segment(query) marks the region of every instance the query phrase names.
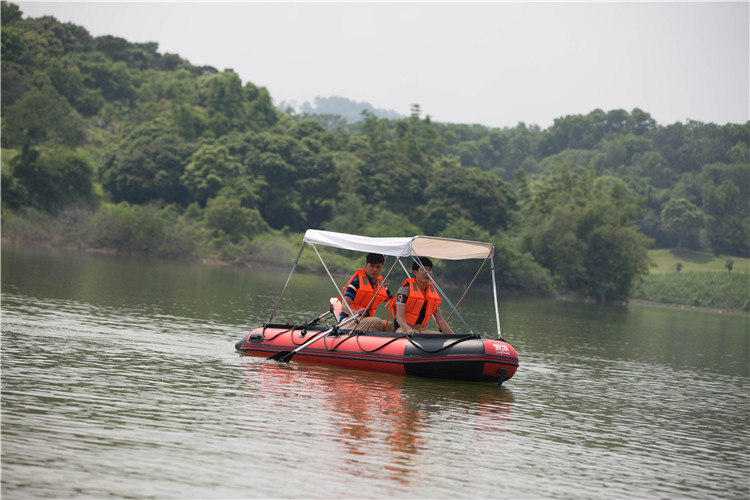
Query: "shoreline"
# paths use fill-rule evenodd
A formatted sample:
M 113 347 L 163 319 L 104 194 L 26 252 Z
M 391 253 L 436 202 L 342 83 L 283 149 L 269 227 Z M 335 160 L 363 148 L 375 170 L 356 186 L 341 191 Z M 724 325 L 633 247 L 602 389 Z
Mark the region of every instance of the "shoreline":
M 27 248 L 31 250 L 38 250 L 59 251 L 129 257 L 152 258 L 176 262 L 194 263 L 208 265 L 277 271 L 286 271 L 288 267 L 266 263 L 254 265 L 238 261 L 228 261 L 207 257 L 173 258 L 158 257 L 147 254 L 139 254 L 120 252 L 115 249 L 95 248 L 89 247 L 83 248 L 77 245 L 52 245 L 47 242 L 39 242 L 35 244 L 24 242 L 9 238 L 0 237 L 0 247 L 7 245 L 19 248 Z M 684 304 L 659 302 L 636 299 L 628 299 L 622 306 L 634 305 L 634 306 L 681 310 L 750 317 L 750 313 L 740 310 L 726 309 L 704 306 L 697 306 Z M 569 293 L 562 293 L 551 297 L 555 301 L 568 302 L 596 303 L 590 300 L 578 298 Z M 513 292 L 499 290 L 501 294 L 520 296 Z M 534 298 L 530 294 L 528 298 Z
M 750 313 L 739 310 L 725 309 L 702 306 L 697 306 L 673 303 L 668 303 L 649 301 L 638 299 L 632 299 L 628 301 L 627 305 L 631 305 L 645 307 L 653 307 L 667 309 L 674 309 L 686 311 L 704 312 L 708 313 L 750 317 Z

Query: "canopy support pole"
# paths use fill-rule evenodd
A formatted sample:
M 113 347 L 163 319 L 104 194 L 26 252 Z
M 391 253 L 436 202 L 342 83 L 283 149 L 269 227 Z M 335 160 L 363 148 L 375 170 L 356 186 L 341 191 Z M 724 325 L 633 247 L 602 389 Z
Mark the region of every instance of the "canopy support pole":
M 412 277 L 410 273 L 407 270 L 405 266 L 401 260 L 399 258 L 399 262 L 407 277 L 408 278 Z
M 459 306 L 473 284 L 486 263 L 489 259 L 488 256 L 482 263 L 477 272 L 472 280 L 469 284 L 459 300 L 456 305 L 456 309 Z M 446 321 L 450 320 L 454 312 L 453 310 Z
M 271 314 L 267 323 L 270 324 L 280 303 L 281 299 L 295 269 L 297 265 L 305 246 L 305 242 L 303 241 L 302 245 L 296 259 L 295 260 L 290 273 L 286 282 L 278 299 L 274 308 L 271 313 Z
M 493 294 L 495 310 L 496 320 L 497 324 L 498 340 L 505 341 L 501 334 L 501 330 L 499 318 L 499 311 L 497 295 L 497 291 L 495 273 L 494 259 L 492 255 L 490 256 L 491 262 L 491 271 L 493 287 Z
M 316 247 L 314 243 L 310 243 L 310 246 L 313 248 L 325 270 L 332 282 L 334 287 L 337 291 L 338 297 L 343 309 L 344 305 L 348 310 L 350 316 L 354 316 L 354 313 L 349 304 L 344 300 L 342 292 L 339 288 L 335 281 L 321 256 Z
M 345 304 L 349 312 L 350 317 L 355 315 L 349 303 L 344 299 L 343 290 L 339 290 L 338 286 L 335 281 L 314 244 L 310 243 L 318 256 L 322 264 L 338 293 L 339 300 L 342 304 L 342 309 Z M 397 257 L 396 259 L 385 277 L 375 292 L 369 303 L 367 305 L 365 309 L 368 310 L 377 295 L 378 291 L 384 286 L 386 280 L 395 266 L 396 262 L 400 261 Z M 354 327 L 355 330 L 362 317 L 358 317 Z

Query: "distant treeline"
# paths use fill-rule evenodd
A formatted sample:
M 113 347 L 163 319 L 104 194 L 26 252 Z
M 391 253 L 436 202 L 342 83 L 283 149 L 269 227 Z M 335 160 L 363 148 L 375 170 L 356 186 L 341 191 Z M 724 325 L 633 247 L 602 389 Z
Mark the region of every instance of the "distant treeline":
M 297 121 L 311 119 L 321 122 L 327 130 L 332 130 L 338 127 L 361 121 L 363 117 L 363 110 L 380 118 L 384 118 L 397 120 L 406 117 L 394 111 L 379 109 L 366 102 L 357 102 L 344 97 L 336 96 L 316 97 L 313 104 L 306 102 L 300 105 L 295 102 L 282 101 L 277 106 L 281 111 L 293 115 Z
M 527 293 L 573 293 L 605 302 L 626 300 L 636 279 L 648 272 L 647 248 L 680 246 L 739 256 L 750 255 L 750 123 L 719 125 L 692 122 L 659 126 L 645 110 L 602 110 L 560 118 L 547 130 L 521 123 L 512 128 L 494 129 L 479 125 L 436 124 L 415 103 L 408 118 L 385 119 L 365 110 L 361 121 L 351 124 L 332 115 L 288 114 L 276 108 L 267 89 L 242 80 L 232 70 L 193 65 L 176 54 L 158 52 L 156 43 L 134 43 L 112 36 L 92 37 L 84 28 L 49 17 L 25 19 L 18 6 L 2 1 L 2 181 L 3 237 L 20 240 L 54 243 L 185 258 L 212 258 L 248 263 L 285 257 L 307 227 L 378 236 L 424 234 L 494 242 L 502 286 Z

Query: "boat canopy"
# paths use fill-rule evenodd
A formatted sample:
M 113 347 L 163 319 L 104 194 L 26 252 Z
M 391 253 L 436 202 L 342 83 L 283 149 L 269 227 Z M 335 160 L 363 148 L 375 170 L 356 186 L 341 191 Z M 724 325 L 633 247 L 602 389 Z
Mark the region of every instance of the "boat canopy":
M 425 236 L 401 237 L 370 237 L 327 231 L 310 229 L 305 232 L 304 241 L 309 244 L 318 244 L 326 246 L 355 251 L 379 253 L 385 255 L 399 257 L 417 256 L 451 260 L 476 259 L 486 259 L 493 255 L 494 247 L 491 243 Z
M 482 268 L 489 260 L 492 279 L 494 304 L 498 338 L 502 340 L 499 318 L 499 313 L 493 257 L 495 247 L 490 243 L 428 236 L 398 237 L 370 237 L 320 230 L 308 229 L 305 234 L 303 243 L 285 285 L 266 324 L 270 324 L 306 245 L 310 245 L 315 251 L 339 295 L 339 300 L 343 303 L 342 289 L 335 281 L 324 262 L 315 245 L 320 245 L 353 251 L 379 253 L 397 258 L 385 278 L 386 280 L 396 264 L 400 263 L 407 276 L 411 275 L 400 261 L 401 257 L 425 257 L 449 260 L 484 259 L 478 271 L 457 303 L 460 304 Z M 452 311 L 449 321 L 454 312 L 472 334 L 471 329 L 448 297 L 431 276 L 428 277 L 451 307 Z M 371 301 L 375 298 L 374 294 Z

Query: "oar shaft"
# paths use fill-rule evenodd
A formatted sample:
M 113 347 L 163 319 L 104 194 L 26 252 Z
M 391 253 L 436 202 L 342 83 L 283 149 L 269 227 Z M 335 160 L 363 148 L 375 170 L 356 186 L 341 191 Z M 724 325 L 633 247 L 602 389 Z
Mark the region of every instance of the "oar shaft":
M 360 315 L 355 315 L 346 318 L 334 327 L 319 333 L 303 344 L 292 351 L 289 352 L 281 351 L 268 358 L 279 361 L 290 361 L 294 354 L 323 337 L 332 332 L 333 330 L 358 318 Z
M 332 332 L 335 328 L 340 327 L 354 320 L 360 316 L 356 315 L 354 316 L 348 317 L 342 321 L 334 327 L 322 332 L 311 339 L 309 341 L 293 350 L 292 353 L 295 353 L 302 349 L 311 344 L 320 338 Z

